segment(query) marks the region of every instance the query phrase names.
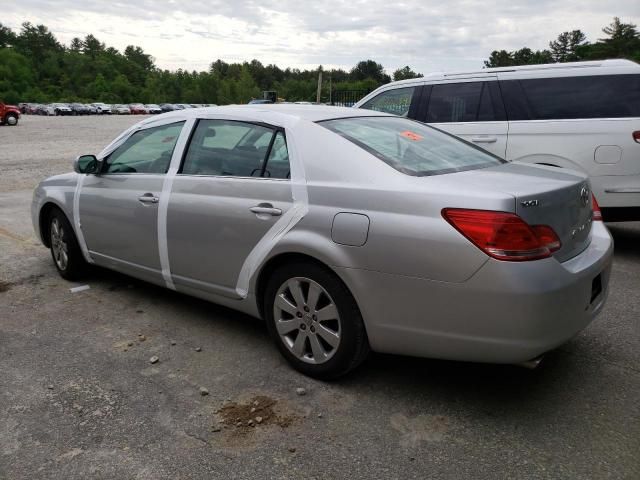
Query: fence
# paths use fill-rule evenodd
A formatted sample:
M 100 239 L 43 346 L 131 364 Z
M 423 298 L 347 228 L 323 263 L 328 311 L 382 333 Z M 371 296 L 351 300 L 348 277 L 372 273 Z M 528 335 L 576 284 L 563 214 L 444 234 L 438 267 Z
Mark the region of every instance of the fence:
M 338 106 L 351 107 L 357 102 L 369 93 L 369 90 L 335 90 L 331 92 L 331 105 Z

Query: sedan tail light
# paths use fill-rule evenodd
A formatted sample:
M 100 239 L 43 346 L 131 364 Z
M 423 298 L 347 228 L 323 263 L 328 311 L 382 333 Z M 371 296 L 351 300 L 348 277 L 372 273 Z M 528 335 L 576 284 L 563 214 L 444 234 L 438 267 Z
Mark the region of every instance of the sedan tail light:
M 512 213 L 480 210 L 445 208 L 442 212 L 443 217 L 455 228 L 475 245 L 491 257 L 501 260 L 510 261 L 526 261 L 547 258 L 562 246 L 560 240 L 552 228 L 546 225 L 538 225 L 530 226 L 519 216 Z
M 592 217 L 593 221 L 602 221 L 603 219 L 601 210 L 596 199 L 595 195 L 592 194 Z

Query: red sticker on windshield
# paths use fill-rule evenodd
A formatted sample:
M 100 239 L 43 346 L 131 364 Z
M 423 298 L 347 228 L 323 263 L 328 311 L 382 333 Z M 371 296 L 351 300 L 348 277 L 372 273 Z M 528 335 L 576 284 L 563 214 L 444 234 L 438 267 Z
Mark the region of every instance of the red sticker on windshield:
M 414 132 L 408 131 L 404 131 L 399 134 L 400 135 L 410 140 L 415 141 L 420 141 L 424 138 L 422 136 Z

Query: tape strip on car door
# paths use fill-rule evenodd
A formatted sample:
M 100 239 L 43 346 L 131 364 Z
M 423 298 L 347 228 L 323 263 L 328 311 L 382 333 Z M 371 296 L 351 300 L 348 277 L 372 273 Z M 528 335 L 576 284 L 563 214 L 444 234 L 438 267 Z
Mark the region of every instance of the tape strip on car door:
M 285 128 L 285 133 L 291 133 L 287 137 L 287 144 L 290 167 L 290 180 L 293 204 L 291 208 L 282 216 L 274 224 L 254 247 L 245 260 L 241 268 L 235 289 L 237 294 L 242 298 L 247 298 L 250 280 L 258 268 L 279 240 L 305 216 L 308 211 L 308 198 L 304 166 L 294 138 L 299 121 L 282 115 L 280 124 Z M 196 120 L 190 117 L 186 122 L 173 154 L 169 170 L 166 175 L 159 201 L 158 212 L 158 244 L 163 278 L 168 288 L 176 290 L 171 276 L 167 237 L 167 217 L 168 207 L 173 181 L 179 168 L 183 153 Z M 210 117 L 217 119 L 226 119 L 255 122 L 257 118 L 245 118 L 241 115 L 233 115 L 217 114 Z M 262 119 L 269 124 L 273 117 Z M 210 118 L 207 114 L 201 118 Z
M 248 294 L 250 281 L 253 275 L 282 237 L 298 223 L 308 213 L 308 195 L 304 167 L 299 150 L 295 142 L 295 132 L 300 120 L 286 120 L 285 131 L 287 138 L 287 145 L 290 167 L 290 179 L 293 203 L 291 208 L 281 217 L 274 224 L 254 247 L 245 260 L 239 274 L 236 287 L 236 293 L 242 298 L 246 298 Z
M 159 197 L 157 223 L 158 239 L 158 245 L 161 269 L 163 278 L 168 289 L 176 290 L 171 274 L 168 250 L 167 231 L 167 217 L 169 201 L 174 178 L 178 171 L 183 154 L 185 148 L 196 120 L 195 118 L 190 118 L 186 120 L 174 149 L 168 170 L 165 176 L 161 192 Z
M 90 255 L 82 232 L 79 211 L 79 204 L 80 194 L 86 175 L 82 174 L 77 174 L 77 181 L 73 199 L 73 206 L 72 210 L 74 227 L 78 244 L 85 259 L 89 263 L 94 263 Z

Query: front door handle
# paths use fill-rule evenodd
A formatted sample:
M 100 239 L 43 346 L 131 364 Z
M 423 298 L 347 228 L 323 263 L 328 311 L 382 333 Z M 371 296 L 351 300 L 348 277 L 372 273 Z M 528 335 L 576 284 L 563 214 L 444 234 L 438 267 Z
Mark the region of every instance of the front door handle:
M 268 203 L 260 203 L 260 204 L 252 207 L 251 206 L 249 210 L 254 213 L 258 215 L 265 215 L 278 216 L 282 215 L 282 210 L 278 208 L 274 208 L 272 204 Z
M 138 200 L 142 203 L 148 203 L 155 204 L 159 202 L 159 198 L 154 195 L 151 193 L 145 193 L 145 194 L 138 197 Z
M 497 142 L 497 137 L 493 136 L 477 136 L 471 138 L 471 141 L 475 143 L 493 143 Z

